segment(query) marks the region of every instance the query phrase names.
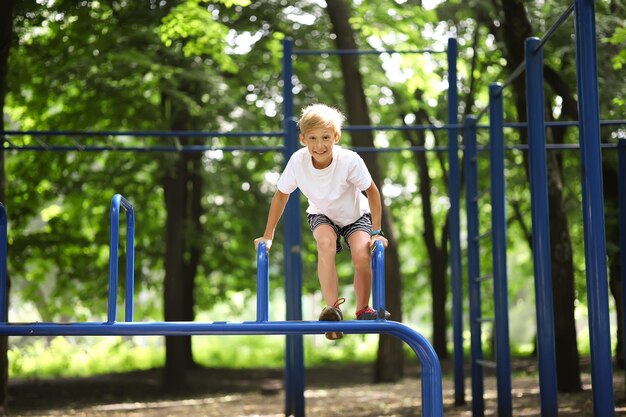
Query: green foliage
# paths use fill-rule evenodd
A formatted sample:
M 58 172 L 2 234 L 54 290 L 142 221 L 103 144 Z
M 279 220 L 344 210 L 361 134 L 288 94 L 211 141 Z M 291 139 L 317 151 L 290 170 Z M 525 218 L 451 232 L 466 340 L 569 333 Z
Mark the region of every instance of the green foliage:
M 313 1 L 183 0 L 163 2 L 78 2 L 63 0 L 48 3 L 18 2 L 6 100 L 7 126 L 12 129 L 95 131 L 101 130 L 142 131 L 167 130 L 277 131 L 282 129 L 281 40 L 291 36 L 297 49 L 335 49 L 334 34 L 323 7 Z M 139 320 L 161 320 L 165 242 L 164 177 L 184 154 L 145 152 L 48 152 L 6 152 L 7 206 L 9 221 L 9 271 L 12 279 L 11 318 L 53 321 L 101 320 L 105 319 L 108 266 L 108 202 L 114 193 L 122 193 L 136 208 L 136 315 Z M 507 78 L 505 49 L 492 32 L 506 21 L 494 3 L 447 1 L 428 11 L 413 1 L 351 2 L 353 26 L 360 49 L 430 50 L 426 53 L 362 56 L 359 61 L 372 122 L 378 125 L 413 124 L 417 110 L 426 111 L 432 125 L 447 122 L 447 82 L 445 49 L 448 36 L 455 36 L 459 43 L 460 114 L 477 114 L 488 104 L 487 85 Z M 187 239 L 202 250 L 195 282 L 196 316 L 200 319 L 217 304 L 225 305 L 220 317 L 252 313 L 246 301 L 255 298 L 255 261 L 251 241 L 260 234 L 283 160 L 280 152 L 220 151 L 203 152 L 195 171 L 202 179 L 200 228 L 190 222 L 183 226 Z M 393 217 L 403 277 L 403 300 L 407 322 L 427 332 L 430 321 L 429 259 L 423 240 L 422 200 L 416 191 L 419 183 L 414 152 L 380 152 L 378 157 L 386 178 L 381 186 Z M 101 344 L 111 358 L 104 369 L 86 362 L 85 353 L 99 350 L 89 341 L 83 351 L 56 339 L 27 346 L 19 344 L 11 351 L 12 375 L 32 376 L 40 368 L 48 374 L 158 366 L 162 363 L 160 345 L 146 347 L 115 339 Z M 510 151 L 506 163 L 509 228 L 509 284 L 512 325 L 522 326 L 534 302 L 532 259 L 524 226 L 530 226 L 530 197 L 522 152 Z M 611 11 L 606 1 L 598 4 L 600 100 L 602 118 L 624 119 L 625 107 L 623 10 Z M 91 145 L 132 146 L 191 144 L 211 146 L 281 146 L 282 137 L 212 138 L 105 136 L 67 134 L 44 137 L 29 135 L 8 138 L 19 144 Z M 269 363 L 282 366 L 282 338 L 195 338 L 197 359 L 208 366 L 230 364 L 237 367 Z M 294 63 L 295 108 L 317 101 L 345 108 L 338 56 L 295 56 Z M 573 239 L 578 300 L 585 302 L 579 162 L 576 153 L 564 153 L 561 160 L 564 196 Z M 371 358 L 371 338 L 350 337 L 333 347 L 308 337 L 307 362 Z M 446 153 L 429 151 L 427 158 L 432 185 L 433 215 L 439 241 L 449 208 Z M 545 61 L 571 85 L 576 85 L 572 22 L 568 22 L 545 47 Z M 304 287 L 307 295 L 318 290 L 315 245 L 302 215 Z M 542 34 L 569 4 L 557 2 L 526 4 L 536 35 Z M 281 223 L 271 255 L 271 289 L 283 289 L 283 227 Z M 377 131 L 374 138 L 378 147 L 407 147 L 409 138 L 403 132 Z M 352 271 L 350 257 L 345 252 L 338 256 L 340 281 L 350 290 Z M 426 147 L 446 146 L 447 138 L 443 131 L 426 132 Z M 510 90 L 504 90 L 506 121 L 518 119 Z M 559 120 L 562 110 L 555 92 L 545 89 L 553 117 Z M 487 157 L 479 161 L 481 190 L 489 187 Z M 482 247 L 484 274 L 489 272 L 490 245 Z M 507 145 L 519 144 L 520 138 L 515 130 L 506 130 Z M 488 201 L 480 215 L 481 226 L 490 224 Z M 577 143 L 577 131 L 567 133 L 566 143 Z M 520 339 L 518 350 L 527 352 L 530 341 Z M 605 140 L 614 141 L 622 132 L 611 131 Z M 61 359 L 66 350 L 81 360 Z M 55 364 L 48 370 L 33 357 Z M 345 133 L 341 143 L 350 146 L 350 133 Z M 484 309 L 492 310 L 488 296 Z M 124 270 L 122 249 L 119 270 Z M 180 111 L 188 116 L 180 123 Z

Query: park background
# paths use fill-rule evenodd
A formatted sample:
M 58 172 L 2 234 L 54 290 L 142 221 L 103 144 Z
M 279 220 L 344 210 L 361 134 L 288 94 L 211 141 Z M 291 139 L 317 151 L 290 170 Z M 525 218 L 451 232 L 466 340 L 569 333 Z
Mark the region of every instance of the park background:
M 314 101 L 336 105 L 348 115 L 349 125 L 444 125 L 447 121 L 447 67 L 445 50 L 449 36 L 459 41 L 460 120 L 487 107 L 489 82 L 505 80 L 523 59 L 523 39 L 542 35 L 569 4 L 565 2 L 479 1 L 473 2 L 367 1 L 234 1 L 193 1 L 8 1 L 2 3 L 2 85 L 3 130 L 102 131 L 140 132 L 281 131 L 282 92 L 281 66 L 283 38 L 292 38 L 297 49 L 383 49 L 427 51 L 413 54 L 386 54 L 356 57 L 299 56 L 294 61 L 294 87 L 296 110 Z M 284 160 L 281 152 L 232 151 L 178 152 L 3 151 L 0 198 L 7 208 L 9 224 L 10 321 L 105 321 L 108 256 L 108 212 L 111 195 L 121 192 L 136 209 L 136 319 L 145 320 L 237 321 L 254 319 L 255 258 L 251 241 L 262 233 L 269 202 Z M 452 350 L 449 287 L 447 158 L 438 146 L 448 146 L 445 130 L 345 132 L 343 146 L 371 143 L 378 148 L 425 147 L 433 152 L 408 150 L 366 154 L 367 161 L 378 166 L 375 178 L 385 198 L 385 228 L 396 253 L 386 259 L 398 272 L 387 277 L 392 299 L 386 304 L 393 316 L 426 334 L 443 361 Z M 162 387 L 170 392 L 186 388 L 186 371 L 198 365 L 236 367 L 283 366 L 284 338 L 251 336 L 211 337 L 175 338 L 9 338 L 7 353 L 9 378 L 57 377 L 164 367 Z M 579 359 L 588 355 L 588 343 L 579 154 L 572 150 L 548 153 L 550 215 L 559 388 L 565 392 L 581 389 Z M 521 150 L 506 152 L 511 349 L 516 356 L 534 354 L 535 323 L 527 157 Z M 601 119 L 625 119 L 626 6 L 623 1 L 598 1 L 596 13 Z M 167 146 L 282 146 L 281 137 L 206 137 L 191 135 L 99 134 L 7 135 L 18 146 L 43 145 L 134 147 Z M 376 380 L 388 382 L 403 377 L 402 354 L 378 347 L 378 336 L 352 336 L 335 345 L 315 336 L 305 338 L 307 366 L 356 361 L 374 364 Z M 547 101 L 550 120 L 577 120 L 573 25 L 570 20 L 544 48 Z M 615 356 L 621 362 L 620 286 L 618 257 L 616 152 L 605 152 L 604 166 L 607 243 Z M 303 220 L 304 320 L 315 320 L 321 307 L 313 241 Z M 282 225 L 271 252 L 271 319 L 284 319 Z M 505 120 L 525 120 L 522 78 L 505 93 Z M 561 127 L 548 130 L 551 143 L 578 144 L 578 129 Z M 352 274 L 348 255 L 339 255 L 341 281 L 350 295 Z M 626 136 L 623 128 L 612 126 L 601 130 L 602 142 L 613 143 Z M 526 143 L 525 130 L 507 130 L 507 144 Z M 480 178 L 485 189 L 489 185 L 487 159 Z M 482 223 L 489 223 L 489 206 L 481 209 Z M 349 296 L 346 311 L 354 310 Z

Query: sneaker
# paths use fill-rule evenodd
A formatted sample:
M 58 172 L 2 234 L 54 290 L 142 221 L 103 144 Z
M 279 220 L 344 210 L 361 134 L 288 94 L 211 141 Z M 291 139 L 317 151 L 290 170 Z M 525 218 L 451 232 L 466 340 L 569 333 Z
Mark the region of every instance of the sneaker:
M 339 306 L 345 302 L 345 298 L 340 298 L 331 306 L 326 306 L 320 314 L 319 319 L 321 321 L 339 321 L 343 320 L 343 315 Z M 343 338 L 343 332 L 331 331 L 333 332 L 326 332 L 325 335 L 327 339 L 332 340 L 337 340 Z
M 359 320 L 375 320 L 379 318 L 379 315 L 377 311 L 372 308 L 368 306 L 367 306 L 362 309 L 356 312 L 356 319 Z M 390 314 L 389 312 L 385 310 L 385 319 L 389 319 L 391 315 Z

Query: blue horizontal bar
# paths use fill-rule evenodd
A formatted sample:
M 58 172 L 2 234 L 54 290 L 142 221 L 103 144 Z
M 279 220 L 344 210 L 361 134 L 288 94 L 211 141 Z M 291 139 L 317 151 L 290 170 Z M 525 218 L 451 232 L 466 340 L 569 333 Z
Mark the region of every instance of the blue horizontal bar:
M 454 129 L 458 129 L 464 126 L 460 124 L 446 124 L 444 125 L 380 125 L 376 126 L 366 125 L 356 125 L 346 126 L 341 129 L 348 132 L 353 131 L 387 131 L 391 130 L 396 131 L 423 131 L 428 130 L 432 131 Z
M 82 146 L 60 145 L 27 145 L 23 146 L 13 145 L 5 145 L 4 150 L 29 151 L 80 151 L 91 152 L 114 151 L 141 152 L 193 152 L 222 151 L 229 152 L 238 151 L 255 152 L 282 151 L 286 150 L 284 146 L 208 146 L 197 145 L 175 146 L 150 146 L 146 147 L 134 146 L 113 146 L 109 145 L 101 146 Z
M 143 137 L 177 137 L 181 136 L 186 137 L 284 137 L 284 131 L 266 131 L 268 132 L 256 131 L 228 132 L 210 131 L 117 131 L 113 130 L 105 131 L 87 131 L 65 130 L 52 130 L 48 131 L 42 130 L 27 130 L 25 131 L 11 130 L 0 131 L 0 135 L 18 135 L 22 136 L 26 135 L 37 136 L 120 136 Z
M 577 127 L 580 123 L 577 121 L 547 121 L 543 124 L 548 127 L 564 126 Z M 599 122 L 601 126 L 626 126 L 626 120 L 604 120 Z M 527 122 L 507 122 L 503 124 L 503 127 L 510 128 L 527 128 Z M 486 124 L 477 124 L 475 127 L 478 129 L 488 129 L 490 125 Z
M 65 336 L 74 335 L 93 336 L 136 335 L 163 335 L 167 336 L 190 335 L 274 335 L 299 334 L 323 334 L 330 331 L 340 331 L 345 333 L 360 334 L 389 333 L 387 334 L 410 336 L 423 343 L 428 343 L 424 337 L 413 329 L 402 323 L 384 320 L 365 321 L 347 320 L 338 322 L 315 321 L 225 322 L 120 322 L 48 323 L 44 322 L 28 323 L 8 323 L 0 324 L 0 335 L 17 336 Z
M 420 50 L 369 50 L 347 49 L 342 49 L 340 50 L 295 50 L 291 53 L 295 56 L 326 55 L 371 55 L 394 54 L 417 54 L 434 53 L 438 54 L 447 52 L 444 50 L 432 50 L 428 49 Z

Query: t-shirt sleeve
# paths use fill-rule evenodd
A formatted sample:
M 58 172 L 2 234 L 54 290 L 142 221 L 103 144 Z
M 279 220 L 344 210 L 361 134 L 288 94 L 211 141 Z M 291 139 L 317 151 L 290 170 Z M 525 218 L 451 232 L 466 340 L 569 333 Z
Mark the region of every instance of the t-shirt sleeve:
M 285 168 L 279 178 L 277 185 L 279 191 L 285 194 L 291 194 L 297 187 L 297 182 L 295 172 L 295 164 L 293 154 L 287 164 Z
M 353 183 L 359 190 L 364 191 L 370 187 L 372 182 L 372 178 L 363 159 L 359 155 L 355 153 L 349 175 L 349 181 Z

